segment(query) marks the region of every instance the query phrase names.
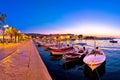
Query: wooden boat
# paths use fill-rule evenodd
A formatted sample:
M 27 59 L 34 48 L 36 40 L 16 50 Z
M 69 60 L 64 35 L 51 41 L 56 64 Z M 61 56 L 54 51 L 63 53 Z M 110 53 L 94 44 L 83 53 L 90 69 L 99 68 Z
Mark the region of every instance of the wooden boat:
M 75 51 L 75 50 L 71 52 L 67 53 L 66 52 L 63 56 L 64 61 L 65 59 L 65 62 L 69 62 L 73 61 L 78 60 L 81 58 L 83 58 L 86 54 L 87 50 L 83 49 L 78 49 L 78 51 Z
M 73 50 L 73 47 L 65 47 L 63 48 L 56 48 L 55 50 L 55 48 L 51 50 L 51 55 L 57 56 L 58 55 L 63 55 L 63 54 L 72 50 Z
M 91 52 L 84 57 L 83 62 L 89 66 L 92 70 L 92 71 L 98 67 L 106 60 L 106 56 L 103 51 L 99 50 L 92 50 L 92 52 Z
M 58 55 L 62 55 L 67 52 L 69 52 L 73 50 L 73 46 L 72 46 L 69 44 L 61 44 L 59 40 L 58 40 L 57 44 L 52 47 L 50 47 L 51 51 L 51 55 L 55 56 Z

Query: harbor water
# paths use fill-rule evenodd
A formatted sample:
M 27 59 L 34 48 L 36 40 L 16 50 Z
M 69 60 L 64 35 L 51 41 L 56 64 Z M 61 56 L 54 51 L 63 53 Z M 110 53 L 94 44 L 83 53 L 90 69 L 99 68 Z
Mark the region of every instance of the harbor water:
M 37 50 L 38 48 L 39 53 L 45 64 L 53 80 L 120 80 L 120 75 L 119 77 L 120 73 L 120 39 L 115 39 L 119 42 L 117 43 L 110 43 L 109 40 L 96 40 L 95 43 L 96 41 L 96 46 L 100 47 L 100 49 L 102 49 L 106 55 L 106 60 L 103 64 L 93 71 L 85 64 L 84 63 L 82 60 L 82 59 L 74 61 L 69 63 L 65 63 L 64 58 L 63 60 L 62 56 L 52 56 L 51 57 L 50 52 L 48 49 L 47 51 L 45 47 L 38 47 L 36 44 Z M 94 40 L 85 40 L 81 41 L 87 43 L 86 47 L 89 48 L 93 48 L 94 46 Z

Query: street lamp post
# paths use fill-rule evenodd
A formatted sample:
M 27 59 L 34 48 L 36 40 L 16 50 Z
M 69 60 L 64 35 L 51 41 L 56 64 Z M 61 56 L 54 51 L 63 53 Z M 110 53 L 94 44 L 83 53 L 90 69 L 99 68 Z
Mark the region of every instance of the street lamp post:
M 6 28 L 10 26 L 6 24 L 6 25 L 3 26 L 3 45 L 4 43 L 4 33 Z

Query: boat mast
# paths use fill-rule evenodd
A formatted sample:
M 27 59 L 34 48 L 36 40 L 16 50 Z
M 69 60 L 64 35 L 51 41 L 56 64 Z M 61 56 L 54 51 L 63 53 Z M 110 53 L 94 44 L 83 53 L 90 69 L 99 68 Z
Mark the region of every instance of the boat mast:
M 95 52 L 94 50 L 95 53 L 94 53 L 96 57 L 96 38 L 94 36 L 94 48 Z
M 57 38 L 56 36 L 57 40 L 58 49 L 60 49 L 60 41 L 58 35 Z
M 96 49 L 96 40 L 94 38 L 94 49 Z

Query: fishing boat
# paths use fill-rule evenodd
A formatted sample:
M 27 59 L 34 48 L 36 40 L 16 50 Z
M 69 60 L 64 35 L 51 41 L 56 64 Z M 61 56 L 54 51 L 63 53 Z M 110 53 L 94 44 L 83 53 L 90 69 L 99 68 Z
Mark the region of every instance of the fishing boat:
M 73 50 L 73 46 L 69 44 L 65 43 L 66 44 L 61 43 L 61 39 L 57 37 L 56 43 L 57 44 L 52 47 L 50 47 L 51 51 L 51 55 L 53 56 L 57 56 L 60 55 L 60 56 L 67 52 L 68 52 L 72 50 Z
M 74 50 L 70 52 L 68 52 L 63 55 L 63 60 L 64 58 L 65 62 L 69 62 L 73 61 L 78 60 L 81 58 L 83 58 L 86 54 L 87 51 L 84 46 L 83 49 L 79 48 L 77 50 L 75 46 L 74 49 Z
M 72 50 L 73 50 L 73 47 L 65 47 L 63 48 L 57 48 L 51 49 L 51 55 L 55 56 L 59 55 L 63 55 L 63 54 Z
M 55 56 L 59 55 L 63 55 L 64 53 L 69 52 L 73 50 L 73 47 L 69 45 L 65 44 L 67 45 L 61 45 L 60 43 L 56 45 L 55 45 L 52 47 L 50 47 L 51 51 L 51 55 Z
M 106 59 L 106 56 L 102 50 L 98 49 L 98 46 L 97 48 L 91 51 L 92 52 L 88 52 L 88 54 L 84 57 L 83 62 L 89 66 L 92 70 L 93 72 L 94 70 L 95 69 L 101 65 Z

